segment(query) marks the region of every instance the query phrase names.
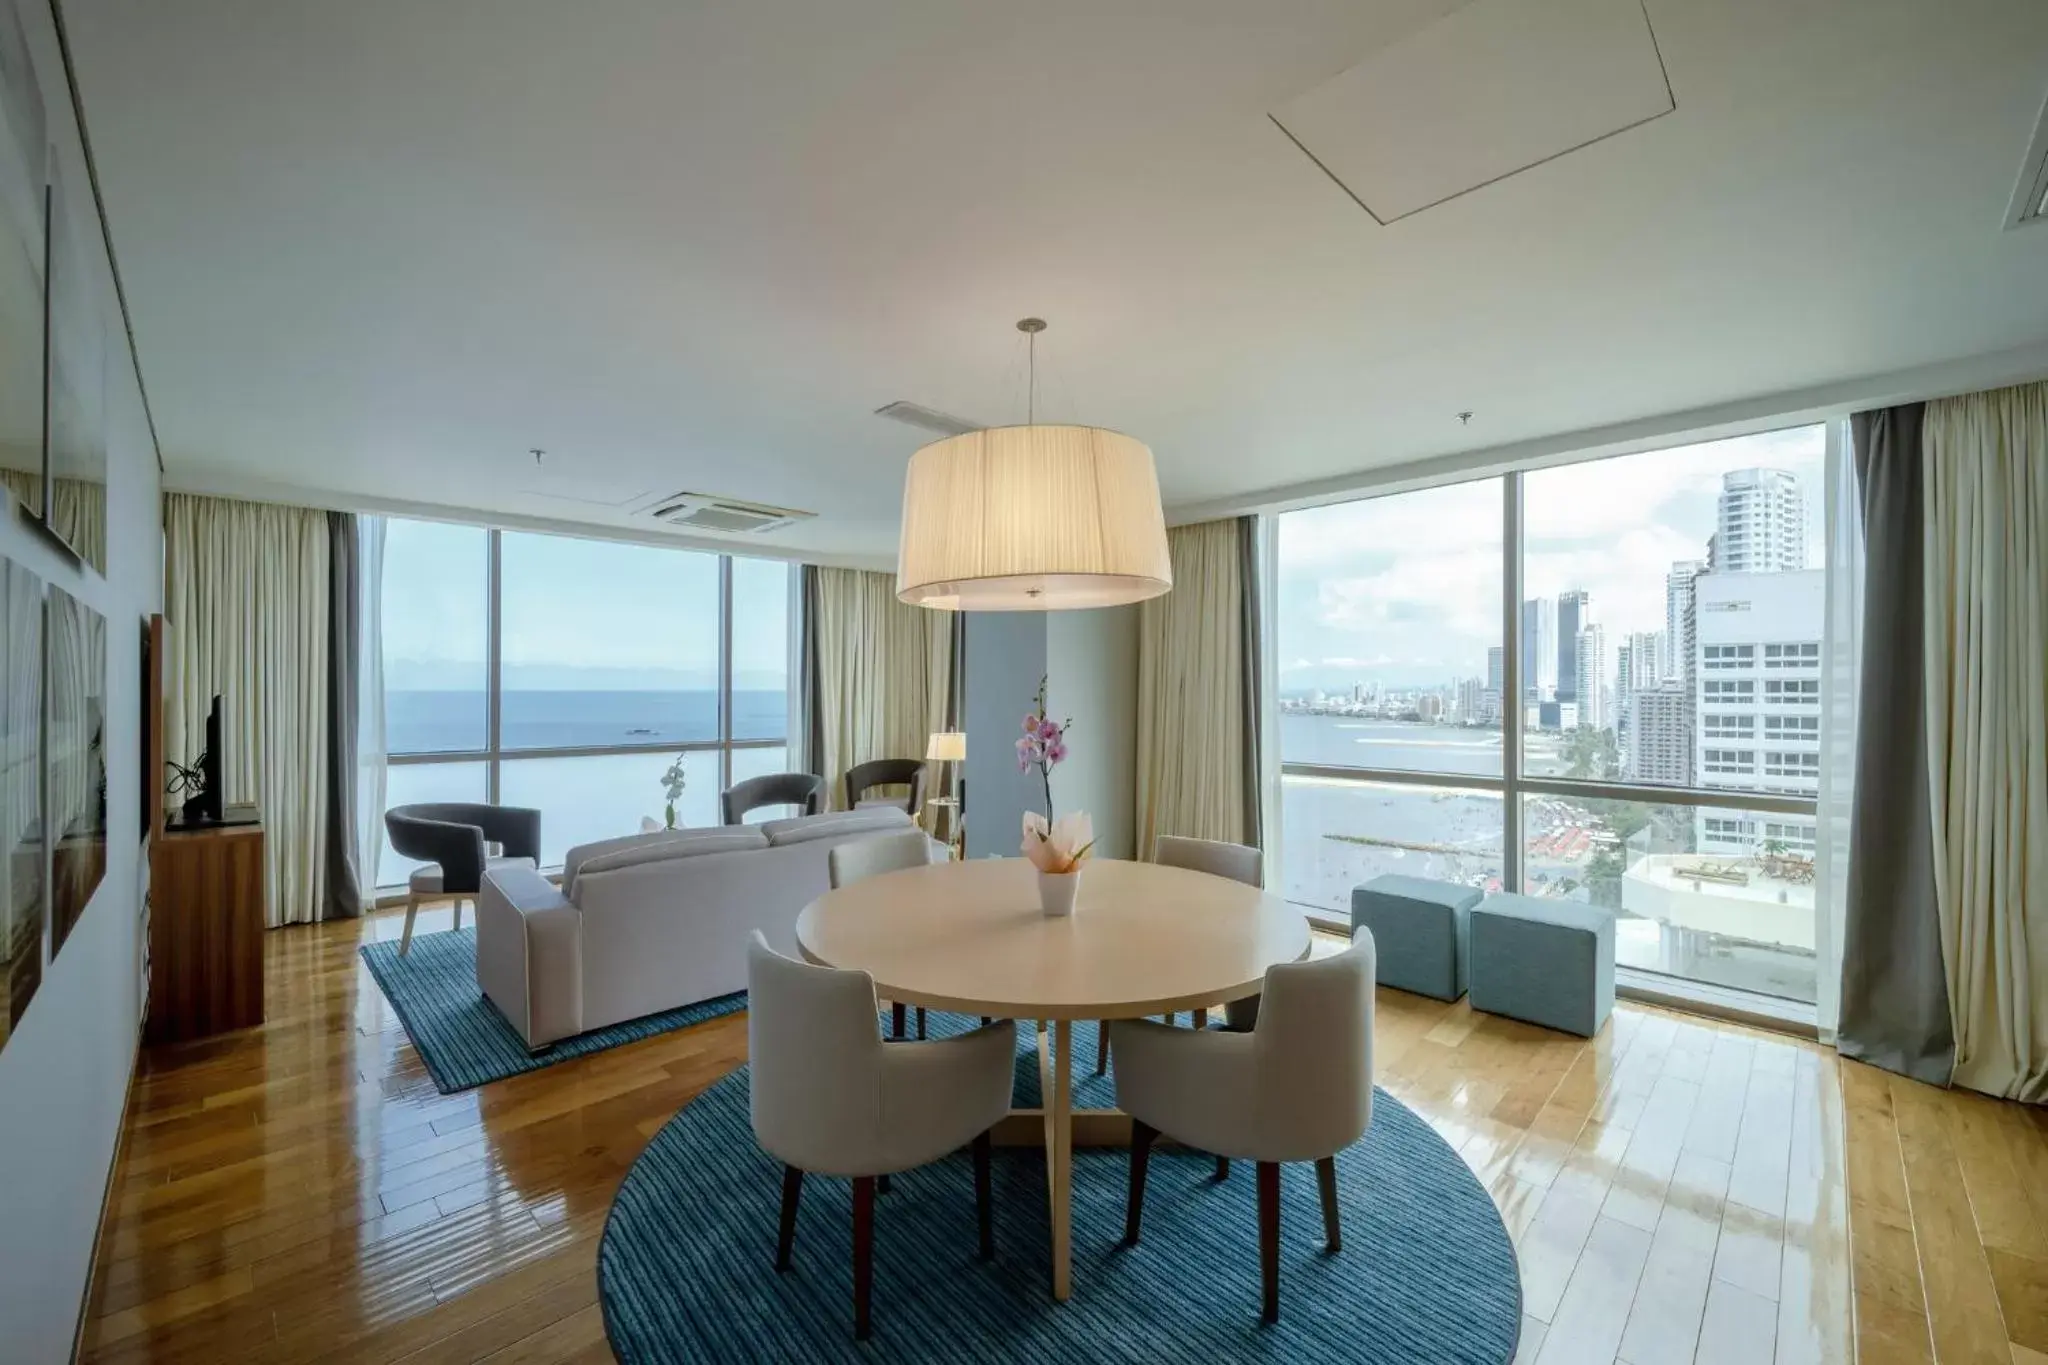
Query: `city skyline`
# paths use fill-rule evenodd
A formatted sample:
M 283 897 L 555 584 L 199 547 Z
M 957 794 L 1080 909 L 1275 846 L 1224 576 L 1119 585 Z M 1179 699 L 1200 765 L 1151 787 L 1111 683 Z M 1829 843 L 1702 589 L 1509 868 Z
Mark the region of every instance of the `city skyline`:
M 1500 482 L 1491 479 L 1292 513 L 1282 519 L 1276 592 L 1280 650 L 1278 688 L 1283 695 L 1347 689 L 1357 681 L 1404 688 L 1452 688 L 1469 677 L 1487 677 L 1488 650 L 1502 645 Z M 1799 489 L 1803 561 L 1818 568 L 1825 560 L 1821 524 L 1825 431 L 1814 426 L 1537 471 L 1524 475 L 1524 600 L 1550 600 L 1579 590 L 1591 594 L 1590 620 L 1603 626 L 1610 685 L 1617 641 L 1667 629 L 1666 577 L 1675 563 L 1708 560 L 1710 540 L 1720 528 L 1723 474 L 1752 468 L 1785 471 Z M 1563 643 L 1548 653 L 1553 669 Z

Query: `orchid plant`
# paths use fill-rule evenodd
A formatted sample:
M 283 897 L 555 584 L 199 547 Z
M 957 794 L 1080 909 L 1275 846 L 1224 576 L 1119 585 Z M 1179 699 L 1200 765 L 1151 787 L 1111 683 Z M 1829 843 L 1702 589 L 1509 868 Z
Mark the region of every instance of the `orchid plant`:
M 686 753 L 678 753 L 674 761 L 662 775 L 662 785 L 666 799 L 665 812 L 666 828 L 672 830 L 676 828 L 677 813 L 676 804 L 681 798 L 686 788 L 685 761 Z
M 1067 741 L 1073 721 L 1055 721 L 1047 715 L 1047 679 L 1042 676 L 1031 711 L 1022 720 L 1023 735 L 1015 742 L 1019 771 L 1027 773 L 1036 768 L 1044 785 L 1047 810 L 1045 816 L 1028 810 L 1023 817 L 1023 854 L 1042 872 L 1055 875 L 1075 872 L 1091 853 L 1094 841 L 1090 817 L 1082 811 L 1054 819 L 1050 777 L 1051 770 L 1067 757 Z

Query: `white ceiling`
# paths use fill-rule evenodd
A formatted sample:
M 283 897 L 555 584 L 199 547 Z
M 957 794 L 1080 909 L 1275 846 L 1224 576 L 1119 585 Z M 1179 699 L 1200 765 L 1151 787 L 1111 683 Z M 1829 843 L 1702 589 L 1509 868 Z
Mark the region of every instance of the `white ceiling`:
M 1676 112 L 1382 228 L 1266 117 L 1455 8 L 1458 0 L 1045 0 L 757 0 L 727 6 L 658 0 L 352 0 L 344 5 L 66 0 L 63 10 L 170 484 L 304 494 L 337 503 L 397 500 L 624 526 L 602 503 L 688 488 L 820 512 L 773 542 L 832 556 L 890 553 L 903 466 L 921 433 L 868 415 L 897 398 L 990 422 L 1022 419 L 1022 348 L 1011 322 L 1042 314 L 1039 413 L 1126 429 L 1154 446 L 1168 504 L 1186 504 L 2048 340 L 2048 227 L 2000 228 L 2048 82 L 2048 3 L 2020 0 L 1648 0 Z

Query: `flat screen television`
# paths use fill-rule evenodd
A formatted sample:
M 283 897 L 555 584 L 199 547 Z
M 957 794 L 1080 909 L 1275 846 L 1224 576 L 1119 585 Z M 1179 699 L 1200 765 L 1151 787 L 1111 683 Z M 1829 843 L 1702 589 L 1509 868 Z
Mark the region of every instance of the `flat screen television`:
M 205 726 L 204 745 L 199 767 L 203 785 L 199 797 L 201 803 L 197 812 L 200 819 L 217 823 L 223 819 L 222 696 L 216 693 L 212 699 Z

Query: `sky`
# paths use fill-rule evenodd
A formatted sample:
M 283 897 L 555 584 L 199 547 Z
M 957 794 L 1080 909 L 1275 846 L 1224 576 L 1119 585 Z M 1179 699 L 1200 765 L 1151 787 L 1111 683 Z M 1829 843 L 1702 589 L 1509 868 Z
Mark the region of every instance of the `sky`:
M 1280 691 L 1335 690 L 1363 681 L 1395 686 L 1429 685 L 1485 675 L 1487 649 L 1502 644 L 1502 480 L 1493 479 L 1283 514 L 1279 519 L 1277 617 Z M 1723 472 L 1755 467 L 1783 469 L 1797 476 L 1804 492 L 1809 569 L 1824 566 L 1824 427 L 1812 426 L 1530 472 L 1524 476 L 1524 597 L 1552 597 L 1574 588 L 1592 593 L 1592 619 L 1605 627 L 1608 670 L 1627 634 L 1664 628 L 1665 577 L 1674 561 L 1705 558 Z
M 686 550 L 506 531 L 502 557 L 503 647 L 506 687 L 575 690 L 644 690 L 716 687 L 718 659 L 718 557 Z M 393 519 L 387 523 L 381 630 L 388 686 L 398 689 L 482 689 L 487 643 L 488 582 L 487 533 L 478 527 Z M 734 687 L 781 688 L 787 680 L 789 566 L 775 561 L 734 558 Z

